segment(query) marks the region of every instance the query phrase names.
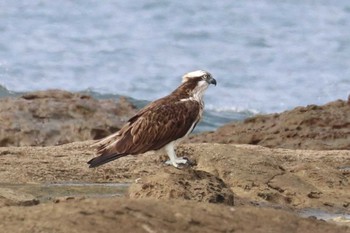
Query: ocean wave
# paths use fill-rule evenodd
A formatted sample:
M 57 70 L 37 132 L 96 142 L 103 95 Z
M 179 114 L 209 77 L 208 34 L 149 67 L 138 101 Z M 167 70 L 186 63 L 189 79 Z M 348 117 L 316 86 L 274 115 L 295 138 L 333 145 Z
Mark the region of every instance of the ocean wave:
M 261 113 L 261 111 L 255 109 L 251 109 L 235 106 L 220 106 L 220 107 L 212 105 L 208 105 L 207 107 L 206 105 L 206 110 L 219 113 L 238 113 L 251 114 L 253 115 Z
M 2 97 L 13 96 L 17 96 L 21 94 L 23 93 L 17 92 L 16 92 L 9 90 L 4 86 L 0 84 L 0 98 Z

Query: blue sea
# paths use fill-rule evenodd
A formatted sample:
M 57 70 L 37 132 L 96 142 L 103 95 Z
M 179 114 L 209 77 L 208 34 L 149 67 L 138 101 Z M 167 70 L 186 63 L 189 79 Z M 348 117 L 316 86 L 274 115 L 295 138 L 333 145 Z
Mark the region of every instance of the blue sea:
M 100 98 L 116 97 L 120 95 L 128 96 L 137 103 L 144 103 L 166 95 L 179 85 L 183 74 L 193 70 L 202 69 L 209 71 L 216 79 L 219 85 L 210 87 L 206 94 L 206 117 L 198 130 L 211 130 L 231 120 L 241 120 L 249 116 L 259 113 L 281 112 L 301 105 L 322 104 L 338 99 L 346 99 L 350 92 L 350 0 L 236 0 L 204 1 L 200 0 L 182 1 L 76 0 L 51 1 L 47 0 L 0 0 L 0 97 L 36 90 L 55 89 L 89 92 Z

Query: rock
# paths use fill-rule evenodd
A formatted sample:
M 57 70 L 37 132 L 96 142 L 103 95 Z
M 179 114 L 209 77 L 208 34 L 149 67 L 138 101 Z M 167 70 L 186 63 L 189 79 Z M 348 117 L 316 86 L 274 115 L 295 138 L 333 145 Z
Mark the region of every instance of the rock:
M 134 197 L 127 199 L 71 199 L 67 201 L 60 201 L 56 204 L 47 203 L 27 208 L 14 207 L 0 207 L 0 228 L 5 232 L 24 232 L 35 224 L 36 230 L 49 226 L 52 232 L 85 232 L 93 227 L 101 232 L 108 232 L 111 228 L 126 232 L 143 232 L 148 230 L 163 229 L 169 232 L 213 232 L 217 231 L 264 232 L 347 232 L 350 228 L 342 228 L 312 219 L 302 219 L 290 213 L 264 208 L 269 207 L 287 209 L 294 211 L 306 209 L 321 209 L 328 212 L 348 213 L 350 200 L 349 173 L 344 173 L 341 168 L 350 166 L 350 151 L 320 151 L 273 149 L 251 145 L 217 144 L 189 144 L 180 146 L 177 151 L 178 156 L 186 156 L 195 162 L 195 167 L 180 170 L 165 165 L 160 154 L 150 152 L 137 156 L 127 156 L 95 169 L 89 169 L 86 163 L 95 154 L 89 146 L 92 141 L 85 141 L 56 146 L 40 147 L 0 147 L 0 183 L 45 183 L 74 182 L 102 183 L 110 182 L 117 183 L 132 182 L 137 178 L 141 184 L 134 184 L 130 192 Z M 223 200 L 218 195 L 223 195 L 226 205 L 232 192 L 235 194 L 235 206 L 209 204 L 210 200 Z
M 176 186 L 176 190 L 172 194 L 174 198 L 184 199 L 185 195 L 188 199 L 197 200 L 201 197 L 203 201 L 207 201 L 218 193 L 225 193 L 225 202 L 232 191 L 234 194 L 236 207 L 242 199 L 247 201 L 242 204 L 269 205 L 297 209 L 311 208 L 349 212 L 350 192 L 349 173 L 345 173 L 339 168 L 350 165 L 350 151 L 319 151 L 272 149 L 259 146 L 226 144 L 188 144 L 180 146 L 177 151 L 178 156 L 186 156 L 198 164 L 191 168 L 195 171 L 179 170 L 165 165 L 161 159 L 162 155 L 150 152 L 137 156 L 127 156 L 102 166 L 95 169 L 89 169 L 86 162 L 94 156 L 94 152 L 89 146 L 92 141 L 69 143 L 61 146 L 35 147 L 8 147 L 0 148 L 0 183 L 36 183 L 69 182 L 132 183 L 140 177 L 141 185 L 146 184 L 144 191 L 141 186 L 135 185 L 134 190 L 139 192 L 140 197 L 146 197 L 148 190 L 153 198 L 169 199 L 171 191 Z M 189 179 L 189 185 L 177 183 L 178 181 Z M 213 183 L 214 191 L 210 192 L 209 183 Z M 148 183 L 156 185 L 147 188 Z M 195 174 L 200 174 L 197 179 Z M 201 191 L 206 195 L 201 196 Z M 199 190 L 194 190 L 198 186 Z M 221 183 L 220 178 L 225 184 Z
M 164 199 L 168 200 L 175 199 L 192 200 L 200 202 L 217 203 L 223 203 L 229 205 L 233 205 L 233 194 L 232 192 L 221 179 L 207 172 L 198 170 L 188 169 L 177 169 L 170 167 L 159 170 L 155 174 L 141 178 L 129 188 L 129 197 L 134 199 L 145 198 L 149 198 Z
M 235 194 L 235 197 L 245 198 L 260 203 L 266 202 L 270 204 L 276 204 L 280 206 L 287 206 L 291 208 L 325 208 L 328 210 L 333 209 L 325 207 L 323 203 L 333 203 L 333 208 L 338 210 L 349 211 L 343 207 L 346 202 L 350 201 L 350 189 L 349 176 L 342 173 L 337 167 L 349 164 L 350 151 L 310 151 L 278 149 L 271 149 L 258 146 L 243 145 L 197 144 L 190 147 L 194 150 L 193 155 L 188 155 L 189 158 L 197 157 L 197 165 L 196 169 L 207 171 L 220 177 Z
M 7 188 L 0 188 L 0 207 L 3 206 L 30 206 L 39 204 L 39 200 L 35 197 L 29 194 L 24 193 Z
M 223 142 L 229 144 L 205 143 L 182 144 L 177 150 L 177 155 L 189 157 L 193 162 L 193 167 L 180 170 L 164 165 L 162 152 L 149 152 L 136 156 L 127 156 L 95 169 L 89 169 L 86 162 L 93 157 L 95 152 L 89 147 L 93 141 L 76 142 L 58 146 L 36 147 L 27 146 L 19 147 L 0 147 L 0 183 L 13 183 L 100 182 L 109 182 L 120 183 L 138 181 L 129 189 L 129 198 L 113 198 L 93 199 L 84 197 L 63 199 L 57 196 L 53 203 L 36 204 L 34 197 L 9 189 L 0 189 L 0 229 L 5 232 L 27 232 L 29 228 L 39 232 L 85 232 L 93 230 L 100 232 L 108 232 L 112 229 L 123 232 L 309 232 L 350 232 L 350 227 L 342 227 L 312 218 L 301 218 L 295 214 L 305 209 L 314 209 L 329 212 L 349 213 L 350 193 L 349 173 L 350 161 L 350 150 L 316 150 L 275 149 L 254 145 L 237 145 L 228 140 Z M 321 148 L 347 148 L 347 109 L 343 101 L 337 101 L 326 106 L 310 106 L 275 115 L 258 116 L 240 124 L 242 138 L 250 138 L 253 144 L 274 143 L 265 145 L 286 147 L 295 145 L 298 141 L 300 147 Z M 57 119 L 76 123 L 70 132 L 76 132 L 80 116 L 90 124 L 90 129 L 86 125 L 87 134 L 91 136 L 91 116 L 104 118 L 97 112 L 76 106 L 88 100 L 87 109 L 104 108 L 111 110 L 109 103 L 104 106 L 105 101 L 98 101 L 85 96 L 64 92 L 38 92 L 16 100 L 16 104 L 6 104 L 7 99 L 0 100 L 0 109 L 7 107 L 7 111 L 0 110 L 0 120 L 7 119 L 5 114 L 15 109 L 17 113 L 9 116 L 16 119 L 7 127 L 14 129 L 20 124 L 22 128 L 12 131 L 25 142 L 22 130 L 27 129 L 36 137 L 29 125 L 23 123 L 28 116 L 33 122 L 34 128 L 38 126 L 40 117 L 44 117 L 42 124 L 54 122 L 62 126 Z M 284 143 L 273 134 L 266 136 L 264 131 L 280 130 L 284 127 L 291 127 L 284 131 L 275 132 L 286 141 Z M 233 127 L 229 126 L 222 136 L 222 140 L 231 139 Z M 304 132 L 306 136 L 287 136 L 288 132 L 296 133 L 292 130 Z M 40 108 L 41 104 L 54 109 L 48 114 Z M 347 216 L 339 222 L 348 226 Z M 5 134 L 2 127 L 0 122 L 0 136 Z M 259 127 L 249 130 L 244 125 Z M 235 207 L 232 207 L 233 197 L 235 193 Z M 323 132 L 324 139 L 320 138 L 319 131 Z M 34 205 L 25 208 L 16 205 Z M 218 206 L 207 202 L 222 203 Z M 126 111 L 130 109 L 126 101 Z M 66 128 L 61 131 L 67 133 Z
M 80 233 L 93 231 L 102 233 L 115 232 L 153 233 L 158 232 L 201 232 L 205 233 L 218 232 L 240 232 L 244 233 L 253 232 L 261 233 L 265 232 L 328 233 L 334 232 L 341 233 L 349 232 L 349 228 L 345 226 L 339 226 L 314 219 L 303 218 L 285 211 L 264 208 L 242 207 L 234 207 L 188 201 L 170 200 L 172 201 L 143 199 L 133 200 L 122 198 L 108 198 L 104 199 L 96 199 L 74 200 L 55 204 L 51 203 L 24 208 L 12 208 L 8 207 L 0 208 L 0 229 L 4 232 L 26 232 L 31 229 L 37 232 L 53 232 L 57 233 L 70 232 Z
M 286 111 L 282 113 L 278 114 L 258 115 L 247 119 L 243 122 L 235 122 L 225 125 L 214 132 L 204 133 L 197 135 L 190 136 L 189 142 L 200 142 L 246 144 L 260 145 L 272 148 L 304 149 L 325 150 L 346 150 L 350 149 L 350 106 L 348 101 L 338 100 L 322 106 L 310 105 L 306 107 L 298 107 L 290 111 Z
M 75 141 L 80 141 L 92 139 L 98 139 L 106 136 L 119 130 L 128 118 L 136 112 L 136 108 L 124 98 L 120 98 L 119 102 L 114 100 L 97 100 L 88 95 L 73 93 L 57 90 L 50 90 L 48 91 L 40 91 L 26 94 L 20 97 L 0 98 L 0 146 L 40 146 L 57 145 Z

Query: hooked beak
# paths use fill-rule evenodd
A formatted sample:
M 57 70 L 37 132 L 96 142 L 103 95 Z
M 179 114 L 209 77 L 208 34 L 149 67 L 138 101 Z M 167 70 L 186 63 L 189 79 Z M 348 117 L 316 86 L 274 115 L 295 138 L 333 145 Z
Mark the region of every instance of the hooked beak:
M 209 84 L 212 84 L 216 86 L 217 84 L 216 80 L 213 78 L 211 80 L 210 78 Z

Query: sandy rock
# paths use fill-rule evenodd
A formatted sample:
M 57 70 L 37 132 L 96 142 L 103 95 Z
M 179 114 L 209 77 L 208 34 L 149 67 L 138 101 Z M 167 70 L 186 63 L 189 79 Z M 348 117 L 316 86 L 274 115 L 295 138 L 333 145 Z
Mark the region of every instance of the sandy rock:
M 190 170 L 181 170 L 165 165 L 161 154 L 150 152 L 137 156 L 128 156 L 94 169 L 89 169 L 86 163 L 94 154 L 90 147 L 91 141 L 66 144 L 59 146 L 37 147 L 0 147 L 0 183 L 24 183 L 99 182 L 134 183 L 132 193 L 136 199 L 88 199 L 74 198 L 67 201 L 58 197 L 58 204 L 47 203 L 25 208 L 14 206 L 0 208 L 0 228 L 7 232 L 28 232 L 28 229 L 36 229 L 40 232 L 85 232 L 92 229 L 101 232 L 108 232 L 112 229 L 117 229 L 121 232 L 158 232 L 160 228 L 167 232 L 349 232 L 349 228 L 336 226 L 312 219 L 301 218 L 287 212 L 264 208 L 266 206 L 294 211 L 309 209 L 322 210 L 328 212 L 349 213 L 350 201 L 350 186 L 349 181 L 350 151 L 318 151 L 275 149 L 249 145 L 217 144 L 189 144 L 180 146 L 177 152 L 179 156 L 186 156 L 193 160 L 196 165 Z M 235 195 L 235 206 L 209 204 L 210 200 L 223 200 L 217 196 L 223 193 L 229 197 L 232 191 Z M 184 197 L 190 200 L 184 202 Z
M 193 200 L 193 201 L 213 203 L 223 203 L 229 205 L 233 205 L 234 196 L 232 192 L 221 179 L 207 172 L 198 170 L 188 169 L 182 169 L 164 168 L 157 172 L 153 175 L 144 177 L 137 180 L 129 189 L 129 198 L 144 198 L 167 199 L 165 200 L 176 199 Z
M 44 232 L 48 233 L 73 232 L 77 233 L 84 232 L 133 232 L 137 233 L 174 232 L 237 232 L 276 233 L 280 232 L 311 233 L 345 233 L 350 231 L 348 227 L 334 225 L 329 223 L 312 219 L 302 218 L 285 211 L 263 208 L 241 207 L 232 207 L 221 205 L 174 200 L 170 201 L 148 200 L 130 200 L 123 198 L 119 199 L 97 199 L 73 200 L 56 204 L 49 203 L 25 208 L 4 207 L 0 209 L 0 229 L 5 232 Z
M 349 102 L 338 100 L 322 106 L 310 105 L 306 107 L 298 107 L 290 111 L 286 111 L 282 113 L 278 114 L 258 115 L 247 119 L 243 122 L 234 122 L 223 126 L 214 132 L 205 133 L 191 136 L 189 142 L 198 142 L 247 144 L 260 145 L 273 148 L 306 149 L 323 150 L 350 149 L 350 107 Z
M 272 149 L 259 146 L 226 144 L 188 144 L 180 146 L 177 151 L 179 156 L 187 156 L 198 164 L 191 169 L 198 171 L 204 171 L 215 177 L 220 178 L 235 195 L 235 200 L 244 199 L 253 204 L 276 205 L 295 209 L 312 208 L 348 212 L 350 207 L 350 174 L 345 167 L 350 167 L 350 151 L 327 151 Z M 86 162 L 94 156 L 94 152 L 89 146 L 92 141 L 65 144 L 61 146 L 39 147 L 10 147 L 0 148 L 0 183 L 26 183 L 85 182 L 129 182 L 134 183 L 137 178 L 142 180 L 164 185 L 163 190 L 167 196 L 174 185 L 180 188 L 178 196 L 183 192 L 187 195 L 194 195 L 189 198 L 198 200 L 198 194 L 194 190 L 195 185 L 212 182 L 210 177 L 197 180 L 173 167 L 164 165 L 161 155 L 151 152 L 137 156 L 128 156 L 94 169 L 89 169 Z M 191 189 L 187 190 L 175 181 L 188 178 Z M 151 193 L 155 197 L 161 197 L 161 191 L 160 186 L 155 186 Z M 172 174 L 172 178 L 167 178 L 166 173 Z M 147 194 L 147 189 L 145 189 L 142 195 Z M 161 175 L 157 181 L 156 174 Z M 202 191 L 208 192 L 203 186 Z
M 291 208 L 324 208 L 329 210 L 333 208 L 347 212 L 349 207 L 347 203 L 350 203 L 350 190 L 349 175 L 341 171 L 340 167 L 345 166 L 350 166 L 350 151 L 315 151 L 275 149 L 271 149 L 259 146 L 239 145 L 204 144 L 199 144 L 190 148 L 195 148 L 194 157 L 197 157 L 197 169 L 206 171 L 216 175 L 222 179 L 232 190 L 236 196 L 249 199 L 258 203 L 265 201 L 270 204 L 276 204 L 280 206 L 287 206 Z
M 0 186 L 0 207 L 3 206 L 14 206 L 12 205 L 19 206 L 30 206 L 39 204 L 39 200 L 35 197 L 32 195 L 15 191 L 11 189 L 7 188 L 1 188 Z
M 136 110 L 125 98 L 121 98 L 118 102 L 114 100 L 97 100 L 87 95 L 70 93 L 65 91 L 56 90 L 40 91 L 26 94 L 20 97 L 0 98 L 0 146 L 42 146 L 62 144 L 70 142 L 101 138 L 117 131 Z

